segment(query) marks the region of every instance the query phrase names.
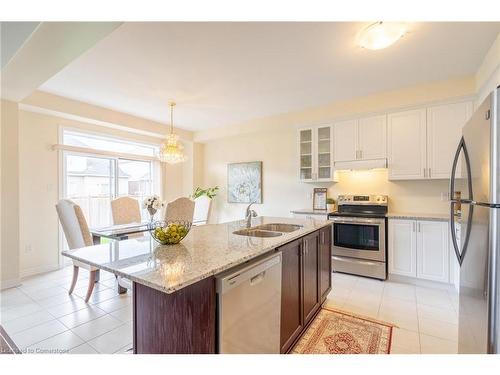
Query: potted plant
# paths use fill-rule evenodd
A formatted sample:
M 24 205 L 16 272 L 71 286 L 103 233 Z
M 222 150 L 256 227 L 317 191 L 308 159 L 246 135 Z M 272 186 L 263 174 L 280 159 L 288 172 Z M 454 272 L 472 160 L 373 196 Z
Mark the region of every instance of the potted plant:
M 217 186 L 205 189 L 203 189 L 199 187 L 198 186 L 193 194 L 193 199 L 195 199 L 201 196 L 206 196 L 211 199 L 212 199 L 216 196 L 219 189 L 219 187 Z
M 332 198 L 328 198 L 326 199 L 327 207 L 327 211 L 330 212 L 331 212 L 335 210 L 335 200 Z

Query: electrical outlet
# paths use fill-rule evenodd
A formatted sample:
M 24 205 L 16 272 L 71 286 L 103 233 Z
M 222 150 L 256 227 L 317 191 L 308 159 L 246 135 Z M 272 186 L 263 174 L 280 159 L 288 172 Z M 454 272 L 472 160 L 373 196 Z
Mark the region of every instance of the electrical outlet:
M 29 253 L 32 252 L 32 248 L 31 244 L 29 244 L 25 246 L 25 253 Z
M 447 192 L 441 192 L 441 201 L 446 202 L 444 201 L 449 201 L 449 193 Z

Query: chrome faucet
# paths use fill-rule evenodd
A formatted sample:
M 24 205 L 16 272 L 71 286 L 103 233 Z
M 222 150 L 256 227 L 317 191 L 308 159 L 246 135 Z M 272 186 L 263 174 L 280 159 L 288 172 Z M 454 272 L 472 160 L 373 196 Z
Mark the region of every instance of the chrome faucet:
M 257 217 L 257 213 L 253 210 L 252 211 L 251 206 L 256 202 L 252 202 L 247 206 L 246 211 L 245 217 L 246 223 L 246 227 L 249 228 L 251 227 L 251 223 L 252 217 Z

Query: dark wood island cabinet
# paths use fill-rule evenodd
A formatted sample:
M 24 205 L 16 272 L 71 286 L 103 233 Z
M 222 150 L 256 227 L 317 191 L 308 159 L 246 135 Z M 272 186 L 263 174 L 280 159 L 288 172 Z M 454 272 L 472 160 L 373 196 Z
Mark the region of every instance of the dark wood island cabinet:
M 293 346 L 318 312 L 322 303 L 331 289 L 331 236 L 332 226 L 330 225 L 279 248 L 282 253 L 282 293 L 281 316 L 281 353 L 287 353 Z

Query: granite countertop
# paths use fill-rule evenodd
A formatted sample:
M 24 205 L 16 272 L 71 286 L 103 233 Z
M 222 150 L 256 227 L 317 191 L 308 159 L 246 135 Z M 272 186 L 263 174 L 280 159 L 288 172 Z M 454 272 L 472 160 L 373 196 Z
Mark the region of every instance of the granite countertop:
M 251 237 L 233 234 L 232 232 L 245 227 L 245 221 L 238 221 L 220 224 L 197 226 L 192 227 L 189 233 L 180 244 L 169 246 L 161 246 L 153 240 L 148 233 L 139 238 L 122 241 L 112 241 L 111 243 L 64 251 L 63 255 L 84 263 L 113 273 L 117 275 L 166 293 L 172 293 L 196 282 L 234 267 L 293 240 L 326 226 L 331 225 L 332 221 L 322 220 L 309 220 L 289 218 L 258 217 L 252 220 L 252 226 L 270 223 L 286 223 L 302 225 L 302 229 L 276 237 L 268 238 Z
M 389 212 L 387 215 L 388 218 L 398 219 L 419 220 L 443 221 L 449 221 L 450 217 L 449 214 L 427 213 L 415 213 L 401 212 L 403 213 L 397 212 Z
M 325 216 L 330 212 L 326 210 L 304 209 L 295 209 L 297 210 L 293 210 L 289 211 L 292 213 L 303 214 L 310 214 L 321 215 L 325 215 Z

